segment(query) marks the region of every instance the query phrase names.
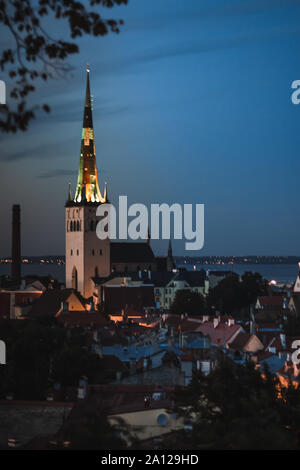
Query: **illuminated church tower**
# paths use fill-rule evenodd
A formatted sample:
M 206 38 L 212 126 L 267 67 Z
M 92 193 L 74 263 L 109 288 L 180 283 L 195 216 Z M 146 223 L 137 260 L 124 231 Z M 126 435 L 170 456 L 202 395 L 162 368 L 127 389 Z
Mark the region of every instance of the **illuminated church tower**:
M 66 229 L 66 287 L 77 289 L 86 299 L 94 294 L 94 285 L 92 278 L 96 276 L 104 277 L 110 275 L 110 240 L 99 240 L 96 235 L 96 225 L 99 220 L 96 216 L 96 211 L 99 204 L 107 202 L 107 192 L 105 183 L 104 195 L 102 196 L 99 186 L 97 173 L 95 147 L 92 116 L 92 107 L 90 90 L 89 69 L 87 69 L 87 80 L 82 132 L 79 170 L 75 195 L 73 199 L 70 186 L 69 191 L 68 199 L 65 206 Z

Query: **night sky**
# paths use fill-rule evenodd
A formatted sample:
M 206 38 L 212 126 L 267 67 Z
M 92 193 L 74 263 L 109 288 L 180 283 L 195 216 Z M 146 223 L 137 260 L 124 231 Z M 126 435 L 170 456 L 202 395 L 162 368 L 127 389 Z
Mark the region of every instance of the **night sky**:
M 22 255 L 64 254 L 64 207 L 69 180 L 75 186 L 79 159 L 86 72 L 86 63 L 90 63 L 94 113 L 94 125 L 97 161 L 101 189 L 107 180 L 109 198 L 116 204 L 119 194 L 128 195 L 129 203 L 205 203 L 205 246 L 200 252 L 184 252 L 184 242 L 177 241 L 173 243 L 175 255 L 200 255 L 296 255 L 300 253 L 300 105 L 296 106 L 291 103 L 291 82 L 300 78 L 300 1 L 252 0 L 129 0 L 129 5 L 105 11 L 106 16 L 125 20 L 120 34 L 96 39 L 87 37 L 79 41 L 80 52 L 69 61 L 74 67 L 71 77 L 42 84 L 31 98 L 32 102 L 48 103 L 52 109 L 50 116 L 41 112 L 28 131 L 14 135 L 1 134 L 0 213 L 0 256 L 10 255 L 11 205 L 20 202 L 22 211 Z M 64 35 L 63 23 L 47 22 L 58 39 Z M 153 243 L 156 253 L 161 254 L 167 251 L 167 241 Z M 1 31 L 1 49 L 9 43 L 9 35 Z

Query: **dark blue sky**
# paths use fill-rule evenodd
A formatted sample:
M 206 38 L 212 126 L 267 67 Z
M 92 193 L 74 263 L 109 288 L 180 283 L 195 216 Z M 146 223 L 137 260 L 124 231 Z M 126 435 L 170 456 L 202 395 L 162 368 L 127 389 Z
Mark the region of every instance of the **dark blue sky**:
M 71 77 L 42 84 L 31 100 L 50 103 L 52 115 L 40 114 L 28 132 L 10 136 L 1 134 L 0 214 L 1 220 L 0 255 L 10 254 L 10 210 L 13 203 L 22 204 L 23 255 L 64 253 L 64 204 L 69 180 L 75 186 L 79 157 L 85 83 L 85 64 L 91 64 L 91 85 L 94 98 L 94 121 L 97 161 L 101 187 L 106 179 L 110 198 L 116 203 L 119 194 L 127 194 L 130 202 L 205 203 L 205 246 L 200 252 L 184 252 L 183 242 L 174 242 L 175 254 L 223 255 L 264 254 L 300 254 L 300 248 L 300 158 L 300 107 L 291 103 L 291 82 L 300 78 L 300 1 L 252 0 L 130 0 L 128 6 L 109 10 L 107 16 L 125 19 L 121 34 L 98 39 L 85 38 L 80 41 L 80 53 L 72 58 L 74 69 Z M 167 242 L 157 242 L 152 244 L 158 254 L 167 250 Z M 63 35 L 63 29 L 56 26 L 55 36 Z M 2 46 L 7 42 L 2 33 Z

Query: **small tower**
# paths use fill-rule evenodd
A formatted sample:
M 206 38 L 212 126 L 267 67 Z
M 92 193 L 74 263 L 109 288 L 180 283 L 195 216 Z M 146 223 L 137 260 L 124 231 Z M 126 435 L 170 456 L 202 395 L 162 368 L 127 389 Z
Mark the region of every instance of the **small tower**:
M 70 186 L 69 185 L 68 199 L 65 205 L 66 229 L 66 287 L 76 289 L 86 298 L 92 297 L 94 289 L 93 277 L 107 277 L 110 273 L 110 240 L 99 240 L 96 235 L 96 226 L 99 219 L 95 218 L 98 205 L 107 202 L 107 191 L 106 186 L 102 197 L 98 181 L 92 114 L 92 108 L 90 90 L 90 70 L 87 68 L 87 76 L 86 91 L 81 141 L 80 162 L 75 195 L 73 199 Z
M 172 249 L 171 240 L 169 240 L 168 252 L 167 259 L 167 271 L 170 272 L 174 269 L 175 266 L 172 253 Z
M 293 292 L 298 293 L 300 293 L 300 262 L 298 262 L 298 269 L 299 269 L 297 277 L 294 285 Z

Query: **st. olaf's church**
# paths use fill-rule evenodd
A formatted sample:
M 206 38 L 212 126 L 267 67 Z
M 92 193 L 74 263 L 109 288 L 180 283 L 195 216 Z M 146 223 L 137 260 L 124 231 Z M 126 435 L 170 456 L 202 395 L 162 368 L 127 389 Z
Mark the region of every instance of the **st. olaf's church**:
M 106 182 L 103 195 L 100 190 L 97 173 L 94 135 L 93 126 L 89 71 L 88 69 L 81 141 L 80 160 L 76 190 L 73 198 L 70 187 L 65 209 L 66 254 L 65 258 L 66 280 L 66 287 L 78 290 L 85 299 L 93 296 L 97 279 L 108 278 L 118 274 L 128 275 L 128 273 L 164 271 L 172 271 L 174 266 L 171 243 L 169 243 L 168 257 L 155 257 L 150 245 L 150 237 L 144 242 L 112 242 L 108 239 L 100 240 L 96 234 L 96 225 L 99 220 L 96 216 L 96 211 L 99 204 L 108 202 Z

